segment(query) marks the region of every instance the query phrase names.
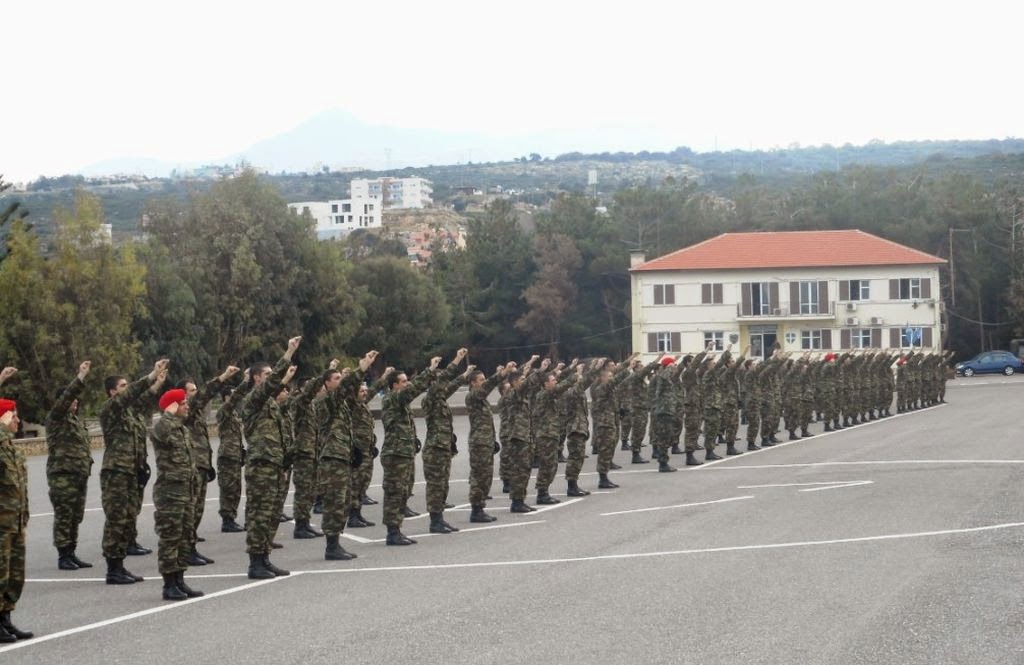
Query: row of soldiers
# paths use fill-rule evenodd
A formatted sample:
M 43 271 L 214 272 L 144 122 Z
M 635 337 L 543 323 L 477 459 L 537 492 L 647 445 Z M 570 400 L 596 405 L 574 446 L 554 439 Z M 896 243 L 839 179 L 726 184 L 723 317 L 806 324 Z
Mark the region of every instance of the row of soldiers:
M 361 510 L 377 456 L 384 470 L 384 515 L 388 546 L 416 543 L 401 532 L 402 519 L 415 514 L 407 505 L 413 487 L 415 454 L 422 452 L 431 533 L 449 533 L 459 530 L 445 520 L 452 455 L 459 453 L 448 400 L 463 384 L 468 387 L 471 523 L 497 519 L 485 511 L 494 472 L 494 455 L 500 453 L 499 472 L 514 512 L 531 512 L 525 498 L 532 467 L 539 468 L 535 485 L 539 505 L 559 502 L 548 491 L 563 457 L 569 496 L 587 495 L 578 482 L 588 439 L 592 441 L 601 488 L 618 487 L 609 477 L 617 439 L 632 450 L 634 463 L 647 463 L 640 453 L 650 419 L 651 438 L 660 471 L 671 471 L 668 454 L 686 452 L 687 464 L 701 464 L 694 456 L 702 433 L 706 460 L 720 459 L 714 448 L 722 442 L 733 455 L 740 420 L 747 421 L 747 450 L 776 444 L 781 420 L 793 439 L 805 436 L 814 413 L 828 431 L 888 415 L 895 388 L 900 412 L 943 400 L 945 357 L 935 354 L 896 355 L 878 350 L 797 357 L 777 351 L 765 362 L 713 350 L 641 364 L 634 355 L 620 364 L 603 359 L 554 365 L 535 356 L 521 366 L 509 362 L 489 376 L 472 366 L 461 369 L 465 348 L 443 370 L 437 357 L 413 379 L 389 367 L 372 387 L 363 382 L 378 353 L 367 352 L 355 370 L 339 369 L 336 361 L 300 389 L 288 390 L 297 370 L 291 360 L 302 339 L 293 338 L 278 364 L 256 363 L 238 383 L 239 368 L 231 367 L 201 387 L 190 379 L 166 390 L 167 360 L 159 360 L 148 375 L 132 383 L 120 376 L 106 378 L 107 400 L 99 416 L 106 445 L 100 479 L 105 520 L 103 546 L 109 584 L 130 584 L 143 580 L 124 568 L 124 556 L 151 552 L 137 543 L 136 519 L 150 474 L 146 450 L 147 434 L 156 454 L 157 478 L 153 491 L 164 598 L 175 600 L 202 595 L 183 580 L 187 567 L 214 562 L 196 549 L 208 482 L 219 481 L 222 532 L 246 532 L 250 577 L 259 580 L 289 573 L 269 561 L 289 484 L 295 483 L 295 538 L 326 537 L 326 560 L 355 558 L 337 542 L 345 527 L 372 526 Z M 50 454 L 47 464 L 59 569 L 91 567 L 75 553 L 92 463 L 88 434 L 76 410 L 91 365 L 83 362 L 75 379 L 61 391 L 47 421 Z M 224 402 L 217 415 L 221 439 L 215 468 L 205 418 L 206 404 L 219 393 Z M 382 389 L 385 440 L 378 449 L 368 399 Z M 425 444 L 417 436 L 410 404 L 422 392 L 427 427 Z M 499 389 L 500 438 L 495 427 L 489 395 Z M 318 495 L 322 500 L 322 533 L 309 522 Z M 235 521 L 245 474 L 245 527 Z M 152 425 L 152 409 L 160 409 L 159 419 Z

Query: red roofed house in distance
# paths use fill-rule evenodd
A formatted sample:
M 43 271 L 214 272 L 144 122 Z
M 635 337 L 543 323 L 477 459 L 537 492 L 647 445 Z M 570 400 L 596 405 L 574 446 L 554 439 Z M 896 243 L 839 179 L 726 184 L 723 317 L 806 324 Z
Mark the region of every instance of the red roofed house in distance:
M 943 304 L 939 298 L 939 268 L 946 260 L 858 230 L 726 233 L 649 261 L 638 251 L 631 256 L 632 346 L 650 360 L 662 353 L 697 352 L 713 341 L 719 350 L 731 340 L 738 349 L 751 344 L 751 356 L 765 358 L 778 341 L 786 351 L 872 348 L 940 350 L 945 329 Z

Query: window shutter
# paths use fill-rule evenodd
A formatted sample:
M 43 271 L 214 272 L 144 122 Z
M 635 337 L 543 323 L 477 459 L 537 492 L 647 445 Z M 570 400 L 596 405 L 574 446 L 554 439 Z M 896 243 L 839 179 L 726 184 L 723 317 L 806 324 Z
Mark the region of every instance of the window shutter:
M 675 304 L 674 291 L 674 285 L 664 285 L 664 304 Z
M 889 279 L 889 300 L 899 300 L 899 279 Z
M 841 329 L 840 334 L 840 349 L 849 349 L 851 344 L 851 333 L 850 329 Z
M 924 327 L 922 330 L 922 346 L 925 348 L 929 348 L 933 345 L 932 334 L 932 327 Z
M 657 333 L 648 333 L 647 337 L 648 353 L 654 353 L 658 352 L 657 343 Z
M 827 314 L 829 313 L 829 304 L 828 281 L 818 281 L 818 294 L 819 300 L 818 304 L 820 313 Z
M 850 299 L 850 280 L 840 280 L 839 283 L 839 300 L 845 301 Z
M 890 348 L 897 349 L 901 347 L 901 329 L 897 328 L 890 328 L 890 339 L 889 344 Z
M 750 316 L 752 313 L 752 283 L 743 283 L 741 286 L 741 314 L 745 316 Z
M 664 289 L 663 285 L 654 285 L 654 305 L 660 305 L 664 304 Z
M 701 299 L 702 304 L 710 304 L 712 300 L 712 284 L 701 284 L 702 301 Z
M 723 286 L 720 282 L 716 284 L 712 285 L 712 302 L 716 304 L 723 304 Z
M 875 328 L 871 330 L 871 346 L 874 348 L 880 348 L 882 344 L 882 332 L 880 328 Z
M 672 332 L 671 335 L 671 352 L 678 353 L 681 349 L 681 334 L 678 332 Z
M 779 300 L 779 282 L 771 282 L 769 285 L 769 308 L 774 311 L 780 307 Z
M 921 295 L 922 299 L 931 299 L 931 278 L 921 278 Z
M 821 331 L 822 349 L 831 350 L 832 348 L 832 329 L 823 329 Z
M 800 283 L 798 282 L 794 281 L 790 283 L 790 294 L 789 313 L 795 313 L 800 312 Z

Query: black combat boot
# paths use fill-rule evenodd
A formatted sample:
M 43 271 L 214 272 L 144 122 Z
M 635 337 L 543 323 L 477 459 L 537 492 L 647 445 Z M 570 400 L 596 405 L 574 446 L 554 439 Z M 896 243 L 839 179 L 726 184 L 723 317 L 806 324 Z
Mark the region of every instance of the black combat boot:
M 79 567 L 72 558 L 73 546 L 66 546 L 64 547 L 58 548 L 58 569 L 63 570 L 77 570 Z
M 651 461 L 642 457 L 640 452 L 632 452 L 632 464 L 645 464 Z
M 167 573 L 163 575 L 164 584 L 162 594 L 163 600 L 179 601 L 188 599 L 187 594 L 177 586 L 176 573 Z
M 420 515 L 420 514 L 409 507 L 405 506 L 402 511 L 403 517 L 408 518 L 416 517 Z
M 598 489 L 614 489 L 619 487 L 619 485 L 611 481 L 608 477 L 607 473 L 603 473 L 599 474 L 599 479 Z
M 621 470 L 622 468 L 621 466 L 612 461 L 609 466 L 610 470 Z
M 724 435 L 720 434 L 719 434 L 716 441 L 717 444 L 724 444 L 725 442 Z
M 178 571 L 175 576 L 177 587 L 182 591 L 190 598 L 202 597 L 205 594 L 201 591 L 193 589 L 184 581 L 184 571 Z
M 362 528 L 374 526 L 376 524 L 367 520 L 361 515 L 361 509 L 357 509 L 351 510 L 347 522 L 347 526 L 350 528 Z
M 775 433 L 772 433 L 769 438 L 770 442 L 774 444 L 776 444 L 780 443 L 779 439 L 775 436 Z
M 829 432 L 834 431 L 832 426 L 831 421 L 826 421 L 824 427 L 823 431 L 825 432 Z
M 685 453 L 682 449 L 680 449 L 678 444 L 674 444 L 671 448 L 669 453 L 677 455 Z
M 356 555 L 345 550 L 339 543 L 339 535 L 326 535 L 326 546 L 324 558 L 329 561 L 334 560 L 350 560 L 358 557 Z
M 133 576 L 128 575 L 124 568 L 120 559 L 106 558 L 107 564 L 106 584 L 123 585 L 132 584 L 136 581 Z
M 510 512 L 515 513 L 527 513 L 536 511 L 536 508 L 533 507 L 526 504 L 524 500 L 513 500 L 510 507 Z
M 247 574 L 249 579 L 270 579 L 277 576 L 272 571 L 268 569 L 264 561 L 263 555 L 259 554 L 249 554 L 250 562 Z
M 801 438 L 805 438 L 813 436 L 806 427 L 805 427 L 801 429 Z
M 623 440 L 620 444 L 620 450 L 623 451 L 627 451 L 631 450 L 630 444 L 627 440 Z
M 272 573 L 276 576 L 286 576 L 290 575 L 290 571 L 282 569 L 273 564 L 270 560 L 268 554 L 262 555 L 262 560 L 265 567 Z
M 796 434 L 795 430 L 789 430 L 789 441 L 799 440 L 801 438 L 800 436 Z
M 760 447 L 770 447 L 774 445 L 769 439 L 768 437 L 761 437 L 761 442 Z
M 567 495 L 570 497 L 579 497 L 586 496 L 590 494 L 590 492 L 585 490 L 580 489 L 576 480 L 568 480 L 567 483 L 568 488 L 567 491 Z
M 502 483 L 502 493 L 506 494 L 510 493 L 510 485 L 509 481 L 503 480 Z
M 387 529 L 386 545 L 393 546 L 403 546 L 415 544 L 415 540 L 409 538 L 402 534 L 398 527 L 390 526 Z
M 293 533 L 293 537 L 297 539 L 311 539 L 323 536 L 323 533 L 311 526 L 309 520 L 305 519 L 297 519 Z
M 731 456 L 740 455 L 742 454 L 742 451 L 737 450 L 734 443 L 728 443 L 727 446 L 727 455 Z
M 551 496 L 546 488 L 545 490 L 538 490 L 536 503 L 542 505 L 553 505 L 562 502 L 556 498 Z
M 0 613 L 0 627 L 8 634 L 14 636 L 17 640 L 30 639 L 35 635 L 32 632 L 28 631 L 23 631 L 14 626 L 11 621 L 11 610 L 6 610 Z
M 706 450 L 704 462 L 714 461 L 722 459 L 722 457 L 718 455 L 712 450 Z
M 366 495 L 361 498 L 361 504 L 365 506 L 368 505 L 377 505 L 378 501 L 375 500 Z
M 126 554 L 130 556 L 138 556 L 147 555 L 152 553 L 152 549 L 145 547 L 133 540 L 126 548 Z
M 445 534 L 452 533 L 445 525 L 442 518 L 442 513 L 438 512 L 430 512 L 430 522 L 429 531 L 430 533 Z
M 291 521 L 292 521 L 293 517 L 282 512 L 279 516 L 279 523 L 285 523 Z
M 243 532 L 246 530 L 232 518 L 228 517 L 223 517 L 222 520 L 221 533 L 238 533 Z
M 841 423 L 839 418 L 838 417 L 834 419 L 833 425 L 833 429 L 838 431 L 839 430 L 845 429 L 845 428 Z
M 200 555 L 194 547 L 188 557 L 188 561 L 189 566 L 203 566 L 208 564 L 206 558 Z
M 17 637 L 9 632 L 0 625 L 0 644 L 9 643 L 13 643 L 17 641 Z
M 474 523 L 489 523 L 497 520 L 497 518 L 492 516 L 485 512 L 484 506 L 480 505 L 481 506 L 471 506 L 471 512 L 470 521 Z
M 686 454 L 686 466 L 699 466 L 704 463 L 698 460 L 697 460 L 693 452 L 689 450 Z
M 747 444 L 747 450 L 750 451 L 760 450 L 762 448 L 753 441 L 748 441 Z
M 675 467 L 670 466 L 667 461 L 665 462 L 659 462 L 659 466 L 658 471 L 664 473 L 678 471 Z
M 77 556 L 76 551 L 76 545 L 70 545 L 70 559 L 80 568 L 89 568 L 93 567 L 93 564 L 82 560 Z
M 281 549 L 284 547 L 283 544 L 279 543 L 275 541 L 272 541 L 271 545 L 272 549 Z

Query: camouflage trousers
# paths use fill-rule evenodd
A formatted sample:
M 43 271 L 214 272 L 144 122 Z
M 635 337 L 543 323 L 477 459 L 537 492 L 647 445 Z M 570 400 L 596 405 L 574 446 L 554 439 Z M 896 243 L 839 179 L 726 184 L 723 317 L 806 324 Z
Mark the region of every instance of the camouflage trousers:
M 361 510 L 362 504 L 362 497 L 366 495 L 371 482 L 373 472 L 374 462 L 371 450 L 364 450 L 363 462 L 358 468 L 351 471 L 350 505 L 351 509 L 356 511 Z M 322 489 L 320 493 L 322 496 Z
M 647 410 L 633 409 L 631 412 L 631 450 L 635 453 L 640 453 L 644 439 L 647 433 L 649 415 Z
M 624 444 L 628 443 L 632 426 L 631 410 L 627 409 L 619 409 L 619 439 Z
M 713 451 L 717 443 L 717 438 L 721 431 L 723 411 L 717 407 L 708 407 L 704 409 L 704 449 L 709 452 Z
M 218 456 L 217 464 L 218 474 L 217 480 L 219 489 L 219 513 L 221 517 L 234 520 L 237 516 L 241 496 L 243 467 L 240 460 Z
M 400 528 L 403 521 L 403 509 L 406 505 L 409 494 L 409 478 L 415 471 L 415 459 L 410 457 L 401 457 L 394 455 L 381 456 L 381 462 L 383 470 L 383 490 L 384 494 L 383 511 L 383 520 L 386 526 Z
M 192 549 L 195 545 L 195 526 L 194 511 L 200 486 L 205 485 L 205 478 L 194 477 L 191 481 L 167 481 L 158 478 L 154 486 L 153 497 L 155 508 L 155 530 L 158 537 L 158 570 L 162 575 L 186 570 Z
M 277 506 L 277 512 L 278 516 L 284 513 L 288 493 L 292 480 L 292 469 L 281 470 L 278 483 Z
M 89 473 L 72 473 L 56 472 L 47 474 L 50 500 L 54 510 L 53 525 L 53 545 L 58 549 L 77 546 L 79 526 L 84 518 L 84 514 L 89 476 Z
M 738 404 L 726 404 L 722 410 L 721 431 L 727 444 L 735 442 L 739 426 L 739 409 Z
M 762 401 L 761 410 L 761 436 L 764 438 L 771 438 L 778 430 L 780 418 L 780 404 L 773 398 L 767 398 Z
M 406 504 L 408 499 L 414 495 L 415 479 L 415 464 L 408 467 L 406 478 Z
M 800 404 L 798 399 L 794 398 L 786 401 L 783 411 L 783 416 L 785 429 L 792 432 L 800 427 Z
M 660 414 L 654 417 L 651 434 L 655 458 L 660 462 L 667 463 L 669 460 L 669 451 L 671 446 L 678 443 L 678 438 L 673 440 L 673 435 L 677 431 L 679 424 L 679 419 L 671 415 L 665 414 Z
M 207 495 L 207 477 L 208 470 L 200 467 L 197 471 L 197 477 L 198 481 L 194 498 L 194 507 L 192 516 L 193 520 L 193 532 L 197 533 L 205 511 L 205 506 Z
M 509 446 L 508 437 L 502 436 L 500 440 L 501 449 L 499 453 L 499 478 L 504 483 L 510 482 L 511 476 L 511 466 L 509 462 Z
M 427 445 L 422 451 L 422 466 L 426 484 L 426 503 L 428 512 L 432 513 L 443 512 L 448 497 L 452 458 L 450 446 Z
M 318 491 L 318 471 L 316 458 L 305 454 L 301 454 L 295 458 L 292 476 L 295 487 L 293 514 L 296 520 L 308 520 Z
M 700 449 L 698 441 L 701 429 L 702 415 L 700 410 L 694 406 L 689 406 L 685 409 L 684 426 L 685 432 L 684 436 L 685 452 L 694 452 Z
M 532 470 L 532 447 L 529 441 L 511 437 L 508 443 L 509 453 L 508 461 L 510 466 L 510 499 L 514 500 L 525 500 L 529 480 Z
M 585 453 L 585 447 L 588 436 L 582 432 L 570 431 L 568 435 L 567 446 L 568 452 L 565 470 L 565 477 L 567 481 L 577 481 L 579 477 L 582 467 Z
M 759 402 L 749 402 L 744 409 L 744 415 L 747 421 L 747 425 L 746 440 L 748 444 L 757 442 L 758 437 L 761 424 L 761 414 Z
M 827 390 L 823 392 L 822 399 L 822 406 L 824 418 L 827 424 L 830 424 L 839 417 L 839 411 L 834 390 Z
M 140 490 L 136 474 L 113 470 L 102 470 L 100 475 L 101 485 L 101 502 L 105 516 L 102 544 L 103 556 L 109 559 L 125 559 L 127 545 L 136 538 L 136 519 L 141 507 Z
M 326 535 L 333 536 L 343 533 L 352 504 L 350 495 L 353 470 L 348 461 L 332 458 L 325 458 L 320 460 L 319 469 L 319 486 L 322 492 L 323 504 L 323 511 L 321 528 Z M 299 519 L 298 507 L 295 511 L 295 519 Z M 369 460 L 364 460 L 362 464 L 367 464 Z M 308 519 L 308 509 L 306 515 L 303 519 Z M 298 495 L 298 487 L 295 494 Z
M 25 580 L 26 551 L 25 546 L 25 531 L 22 527 L 15 530 L 0 530 L 0 611 L 13 611 L 21 595 Z
M 602 474 L 607 474 L 612 463 L 616 447 L 615 428 L 603 425 L 594 427 L 593 438 L 593 442 L 597 451 L 597 471 Z
M 287 491 L 287 484 L 282 488 L 283 468 L 265 461 L 255 461 L 247 464 L 245 468 L 245 488 L 246 494 L 245 517 L 247 553 L 252 554 L 269 554 L 279 522 L 280 506 L 283 502 L 283 496 Z
M 493 441 L 470 441 L 469 448 L 470 463 L 469 486 L 469 502 L 473 507 L 484 506 L 493 481 Z M 504 446 L 501 452 L 504 453 Z
M 547 492 L 557 473 L 558 462 L 557 457 L 560 446 L 560 440 L 554 437 L 546 436 L 539 436 L 536 442 L 536 453 L 539 460 L 539 466 L 535 485 L 538 493 Z

